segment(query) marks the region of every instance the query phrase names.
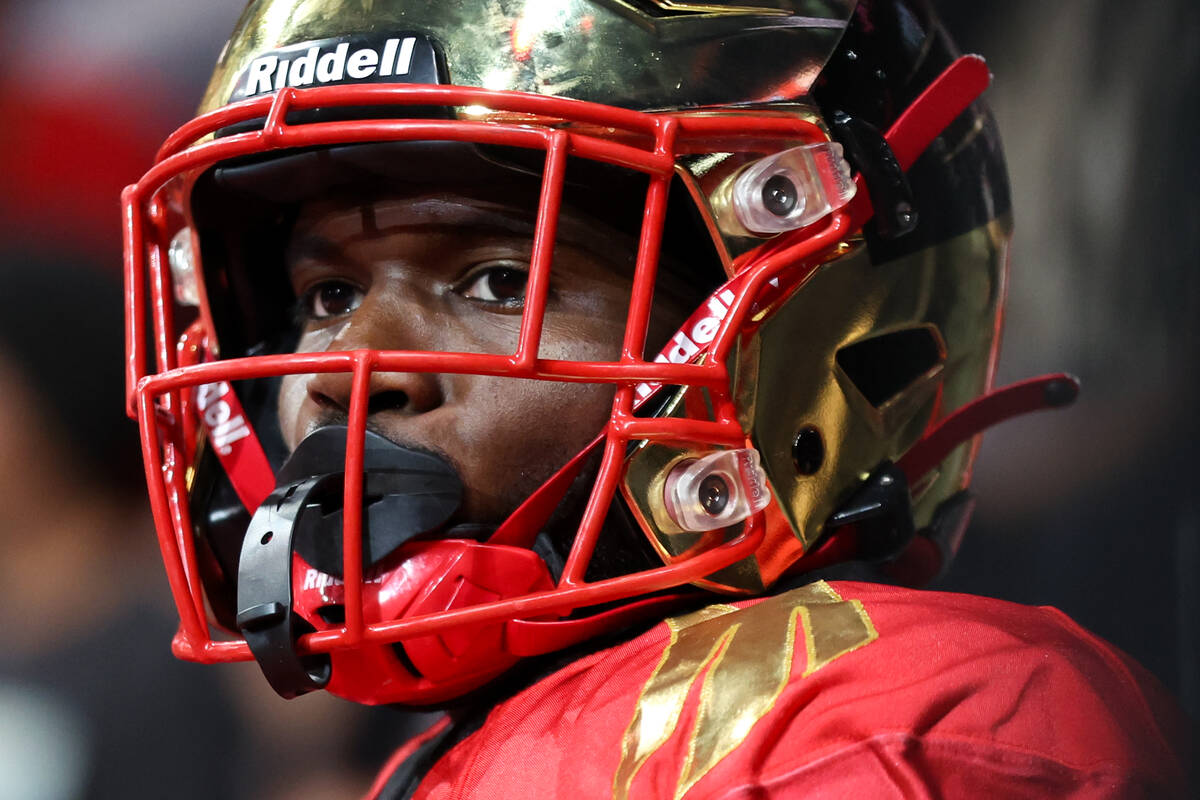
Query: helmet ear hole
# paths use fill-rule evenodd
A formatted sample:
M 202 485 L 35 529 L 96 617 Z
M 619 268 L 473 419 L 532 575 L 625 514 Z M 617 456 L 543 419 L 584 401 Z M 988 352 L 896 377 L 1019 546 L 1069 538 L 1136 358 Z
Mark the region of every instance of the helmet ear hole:
M 838 350 L 835 357 L 838 368 L 869 404 L 876 409 L 880 409 L 935 372 L 939 372 L 945 361 L 945 347 L 936 329 L 931 326 L 921 326 L 889 332 L 859 341 Z

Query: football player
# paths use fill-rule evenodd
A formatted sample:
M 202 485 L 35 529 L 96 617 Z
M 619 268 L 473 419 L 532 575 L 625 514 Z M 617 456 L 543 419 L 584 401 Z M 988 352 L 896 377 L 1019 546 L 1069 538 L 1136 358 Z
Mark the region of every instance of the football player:
M 253 659 L 284 698 L 322 689 L 357 702 L 451 707 L 451 712 L 396 754 L 371 792 L 386 797 L 776 797 L 804 793 L 866 796 L 1135 796 L 1182 791 L 1178 724 L 1160 690 L 1140 668 L 1054 611 L 916 590 L 948 566 L 971 512 L 969 477 L 980 431 L 1012 415 L 1070 403 L 1078 387 L 1067 374 L 993 387 L 1012 211 L 999 139 L 980 97 L 990 77 L 980 58 L 959 56 L 925 5 L 914 0 L 685 2 L 661 0 L 254 0 L 221 55 L 199 115 L 164 143 L 155 167 L 124 195 L 128 290 L 128 409 L 139 421 L 158 532 L 181 621 L 174 652 L 200 662 Z

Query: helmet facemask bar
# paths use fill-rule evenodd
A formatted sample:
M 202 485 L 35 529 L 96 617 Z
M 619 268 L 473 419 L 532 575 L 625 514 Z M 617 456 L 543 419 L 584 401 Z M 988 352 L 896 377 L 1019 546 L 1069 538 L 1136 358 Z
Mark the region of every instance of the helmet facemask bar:
M 748 441 L 731 397 L 727 364 L 739 332 L 765 309 L 754 304 L 787 271 L 786 287 L 795 287 L 849 232 L 843 213 L 774 242 L 762 259 L 742 258 L 740 274 L 724 288 L 736 290 L 727 315 L 702 363 L 657 363 L 644 357 L 668 194 L 680 153 L 702 151 L 710 137 L 730 142 L 776 138 L 816 142 L 827 140 L 815 125 L 793 117 L 655 115 L 554 98 L 449 87 L 347 86 L 291 91 L 223 108 L 186 125 L 163 146 L 157 166 L 124 195 L 129 330 L 128 401 L 140 424 L 153 510 L 181 625 L 174 647 L 179 656 L 204 662 L 251 658 L 244 641 L 216 641 L 210 633 L 187 500 L 195 453 L 184 403 L 201 385 L 318 372 L 352 374 L 344 490 L 345 624 L 303 636 L 298 649 L 309 654 L 397 641 L 462 625 L 554 615 L 689 583 L 751 555 L 763 539 L 762 513 L 750 518 L 736 537 L 660 568 L 590 583 L 584 579 L 609 507 L 617 493 L 630 443 L 650 440 L 687 442 L 701 449 L 746 447 Z M 176 176 L 195 176 L 221 161 L 267 151 L 340 144 L 403 140 L 442 140 L 525 147 L 546 152 L 526 296 L 517 348 L 509 355 L 378 350 L 243 357 L 186 366 L 176 351 L 171 276 L 165 262 L 174 227 L 164 187 Z M 363 615 L 362 519 L 363 453 L 370 379 L 374 372 L 450 373 L 614 385 L 613 411 L 595 446 L 603 445 L 599 470 L 558 585 L 551 591 L 413 618 L 367 622 Z M 609 363 L 538 358 L 567 154 L 637 170 L 650 177 L 620 360 Z M 499 113 L 523 116 L 521 122 L 437 120 L 366 120 L 288 125 L 290 112 L 321 107 L 368 106 L 485 106 Z M 640 386 L 649 384 L 704 388 L 712 399 L 713 420 L 648 418 L 635 415 Z M 548 495 L 538 491 L 503 524 L 496 537 L 529 545 L 520 528 L 545 511 Z M 266 117 L 262 129 L 208 141 L 220 129 Z M 148 299 L 158 371 L 148 372 L 145 342 Z M 211 319 L 201 294 L 200 325 L 211 330 Z M 590 134 L 589 130 L 616 129 L 610 139 Z M 559 473 L 567 476 L 586 452 Z

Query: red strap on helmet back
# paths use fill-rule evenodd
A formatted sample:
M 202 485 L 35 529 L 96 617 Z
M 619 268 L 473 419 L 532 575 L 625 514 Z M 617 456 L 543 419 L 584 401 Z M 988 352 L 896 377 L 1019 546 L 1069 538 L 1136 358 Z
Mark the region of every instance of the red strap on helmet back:
M 931 82 L 926 88 L 890 126 L 884 137 L 902 169 L 907 171 L 938 135 L 988 88 L 991 77 L 983 57 L 975 55 L 961 56 Z M 874 215 L 869 196 L 860 174 L 857 179 L 859 185 L 857 193 L 848 206 L 857 228 Z
M 1076 378 L 1063 372 L 1028 379 L 988 393 L 963 406 L 942 420 L 925 434 L 897 463 L 909 480 L 910 484 L 927 473 L 948 456 L 954 448 L 990 427 L 1013 417 L 1036 411 L 1068 405 L 1078 396 L 1079 384 Z

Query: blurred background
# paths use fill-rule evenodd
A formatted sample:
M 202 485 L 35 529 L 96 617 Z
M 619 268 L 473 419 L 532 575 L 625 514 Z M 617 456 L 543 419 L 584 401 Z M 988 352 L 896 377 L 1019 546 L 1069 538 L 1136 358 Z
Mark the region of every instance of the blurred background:
M 0 4 L 0 384 L 0 634 L 0 798 L 328 798 L 360 795 L 400 734 L 395 711 L 362 709 L 319 694 L 285 704 L 270 694 L 253 664 L 210 668 L 175 661 L 168 652 L 175 621 L 151 528 L 134 429 L 122 416 L 119 190 L 142 174 L 164 136 L 188 118 L 244 0 L 45 0 L 21 4 Z M 940 1 L 937 5 L 963 50 L 984 53 L 996 77 L 988 96 L 1005 138 L 1017 225 L 1000 382 L 1061 369 L 1080 375 L 1085 390 L 1073 409 L 1008 422 L 987 435 L 975 477 L 979 508 L 953 573 L 937 587 L 1056 606 L 1146 664 L 1197 718 L 1200 714 L 1200 508 L 1195 451 L 1200 432 L 1193 406 L 1200 383 L 1200 167 L 1200 7 L 1192 0 L 1072 0 L 1055 4 L 1025 0 Z
M 1175 692 L 1194 719 L 1200 718 L 1200 511 L 1197 459 L 1200 425 L 1193 405 L 1200 383 L 1200 5 L 1192 0 L 1154 0 L 1135 4 L 1104 0 L 1074 0 L 1051 4 L 1021 0 L 957 3 L 944 0 L 936 5 L 964 51 L 984 53 L 995 77 L 989 96 L 1005 145 L 1014 196 L 1015 232 L 1007 317 L 997 381 L 1003 383 L 1061 369 L 1080 376 L 1083 391 L 1074 407 L 1008 422 L 986 434 L 973 483 L 980 505 L 949 579 L 940 587 L 1059 607 L 1146 665 Z

